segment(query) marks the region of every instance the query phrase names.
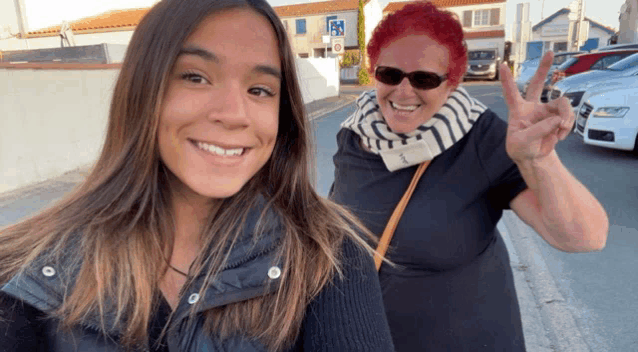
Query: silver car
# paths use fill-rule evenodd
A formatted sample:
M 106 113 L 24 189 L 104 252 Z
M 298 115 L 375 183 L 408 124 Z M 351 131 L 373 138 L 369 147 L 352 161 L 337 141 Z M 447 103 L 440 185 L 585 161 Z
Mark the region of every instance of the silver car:
M 556 83 L 549 94 L 548 100 L 555 100 L 562 96 L 567 97 L 570 101 L 575 113 L 579 112 L 583 102 L 595 91 L 599 91 L 608 87 L 619 88 L 623 86 L 634 85 L 634 82 L 638 82 L 638 52 L 625 58 L 611 65 L 605 69 L 588 71 L 577 74 L 563 79 Z
M 524 95 L 531 79 L 536 71 L 540 63 L 540 58 L 525 61 L 521 67 L 521 71 L 517 80 L 517 86 L 520 92 Z M 546 81 L 550 79 L 554 70 L 570 58 L 576 55 L 586 53 L 583 51 L 577 51 L 573 52 L 562 52 L 554 54 L 554 59 L 546 77 Z M 547 102 L 546 96 L 547 92 L 543 90 L 543 95 L 540 101 Z M 531 62 L 526 65 L 528 61 Z

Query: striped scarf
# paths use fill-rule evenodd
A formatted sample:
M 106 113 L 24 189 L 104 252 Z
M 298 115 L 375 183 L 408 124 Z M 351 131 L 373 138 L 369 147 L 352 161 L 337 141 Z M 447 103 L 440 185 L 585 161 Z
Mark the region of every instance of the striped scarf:
M 474 123 L 487 108 L 485 105 L 470 96 L 465 89 L 458 87 L 449 97 L 440 110 L 430 119 L 410 133 L 393 133 L 380 112 L 375 90 L 364 92 L 357 100 L 357 111 L 341 124 L 342 128 L 350 129 L 359 135 L 367 146 L 372 152 L 381 156 L 389 171 L 393 171 L 419 164 L 427 160 L 431 160 L 448 149 L 469 132 Z

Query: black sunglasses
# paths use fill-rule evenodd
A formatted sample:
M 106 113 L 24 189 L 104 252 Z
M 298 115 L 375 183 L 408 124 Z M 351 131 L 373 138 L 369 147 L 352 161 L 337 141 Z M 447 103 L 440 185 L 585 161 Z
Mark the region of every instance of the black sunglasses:
M 438 87 L 441 83 L 447 79 L 447 75 L 440 76 L 435 73 L 423 71 L 415 71 L 408 73 L 396 68 L 384 66 L 378 66 L 375 70 L 375 78 L 376 80 L 385 84 L 394 86 L 400 84 L 404 77 L 407 77 L 412 87 L 423 90 L 433 89 Z

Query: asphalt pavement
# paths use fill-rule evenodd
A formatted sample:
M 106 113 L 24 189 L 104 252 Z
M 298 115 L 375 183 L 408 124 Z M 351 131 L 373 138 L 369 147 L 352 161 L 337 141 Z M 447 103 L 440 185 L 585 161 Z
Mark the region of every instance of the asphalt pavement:
M 538 235 L 510 211 L 506 211 L 502 220 L 498 226 L 508 248 L 514 273 L 515 283 L 521 309 L 526 344 L 528 352 L 573 351 L 591 351 L 583 337 L 565 300 L 548 270 L 542 254 L 532 238 Z M 0 194 L 0 227 L 8 225 L 45 207 L 71 191 L 88 173 L 91 165 L 87 165 L 52 179 Z M 306 110 L 315 127 L 315 135 L 329 136 L 324 144 L 332 140 L 335 145 L 320 145 L 323 138 L 317 138 L 319 163 L 329 163 L 336 148 L 335 132 L 338 128 L 338 123 L 330 122 L 336 118 L 343 118 L 354 111 L 354 101 L 362 90 L 371 88 L 343 85 L 339 96 L 313 102 L 306 105 Z M 332 179 L 331 169 L 325 170 L 320 168 L 318 172 L 319 183 L 318 190 L 324 196 Z

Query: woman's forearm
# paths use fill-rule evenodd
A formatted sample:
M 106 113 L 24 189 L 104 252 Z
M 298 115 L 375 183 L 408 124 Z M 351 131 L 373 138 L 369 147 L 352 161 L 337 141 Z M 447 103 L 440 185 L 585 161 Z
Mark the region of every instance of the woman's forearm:
M 609 224 L 607 215 L 603 207 L 590 191 L 569 172 L 562 163 L 554 150 L 552 153 L 540 160 L 517 162 L 518 167 L 528 186 L 536 196 L 542 221 L 548 233 L 557 243 L 565 243 L 565 250 L 574 251 L 582 251 L 601 250 L 605 245 Z

